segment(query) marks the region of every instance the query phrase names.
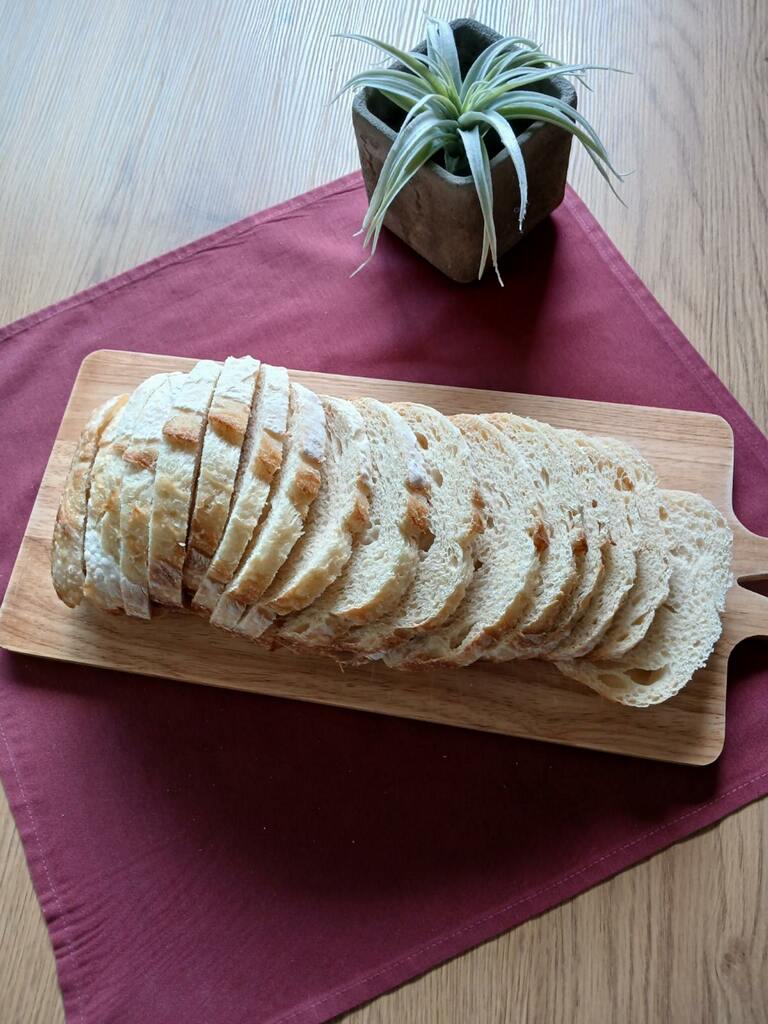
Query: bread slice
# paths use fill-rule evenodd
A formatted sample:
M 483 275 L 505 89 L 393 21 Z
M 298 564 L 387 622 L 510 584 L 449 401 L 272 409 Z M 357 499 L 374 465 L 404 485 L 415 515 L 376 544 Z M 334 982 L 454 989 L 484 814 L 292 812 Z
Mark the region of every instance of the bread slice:
M 539 549 L 546 541 L 531 472 L 519 449 L 511 443 L 497 427 L 479 415 L 459 415 L 451 418 L 466 438 L 484 506 L 484 532 L 478 536 L 474 556 L 474 574 L 456 611 L 445 623 L 423 636 L 414 638 L 384 655 L 384 661 L 391 667 L 411 669 L 432 666 L 453 667 L 472 663 L 502 634 L 513 629 L 529 605 L 538 580 L 540 564 Z
M 339 645 L 345 650 L 374 655 L 386 650 L 408 638 L 439 626 L 455 611 L 462 599 L 474 571 L 473 550 L 475 537 L 482 531 L 481 501 L 476 481 L 469 447 L 460 430 L 445 416 L 430 407 L 413 403 L 397 403 L 392 406 L 411 427 L 422 450 L 426 471 L 431 483 L 430 523 L 431 535 L 420 551 L 418 568 L 413 583 L 394 610 L 384 617 L 349 631 Z
M 163 428 L 172 411 L 175 392 L 185 377 L 182 372 L 168 375 L 145 404 L 142 412 L 134 425 L 130 440 L 123 453 L 124 464 L 120 496 L 120 529 L 121 539 L 120 562 L 122 603 L 126 613 L 132 616 L 149 619 L 151 615 L 151 605 L 149 597 L 149 538 L 157 460 L 163 437 Z
M 665 526 L 668 514 L 659 491 L 655 472 L 646 460 L 634 449 L 621 441 L 603 440 L 604 446 L 631 467 L 636 486 L 636 511 L 643 540 L 637 554 L 637 572 L 633 586 L 598 645 L 587 655 L 590 659 L 602 661 L 619 659 L 643 639 L 649 628 L 657 609 L 667 597 L 670 585 L 671 567 L 667 549 L 668 538 Z
M 203 612 L 212 611 L 225 587 L 232 579 L 265 509 L 273 477 L 281 465 L 287 428 L 289 401 L 289 378 L 285 368 L 262 364 L 257 381 L 252 413 L 247 427 L 228 520 L 223 534 L 192 602 L 192 607 Z
M 93 466 L 87 505 L 84 551 L 85 575 L 83 594 L 90 601 L 106 611 L 118 612 L 123 611 L 120 564 L 121 556 L 120 505 L 121 486 L 124 468 L 123 453 L 130 442 L 136 425 L 150 396 L 167 379 L 167 374 L 157 374 L 145 380 L 135 389 L 122 409 L 111 421 L 103 433 Z
M 665 521 L 672 570 L 668 596 L 658 608 L 644 638 L 620 659 L 596 662 L 586 659 L 558 661 L 556 666 L 565 675 L 583 683 L 611 700 L 637 707 L 646 707 L 669 699 L 688 683 L 696 670 L 705 665 L 721 633 L 726 591 L 732 582 L 731 569 L 732 532 L 721 513 L 702 496 L 678 491 L 662 491 L 662 502 L 668 517 Z
M 183 607 L 182 578 L 190 513 L 194 500 L 194 488 L 203 442 L 207 414 L 215 385 L 221 370 L 220 364 L 203 359 L 174 384 L 171 414 L 163 426 L 155 473 L 149 534 L 149 591 L 151 599 L 158 604 L 174 607 Z
M 581 511 L 581 519 L 584 541 L 578 544 L 574 552 L 577 565 L 577 582 L 558 611 L 550 628 L 538 634 L 530 633 L 520 634 L 510 643 L 503 640 L 482 655 L 491 662 L 506 662 L 511 658 L 529 658 L 542 657 L 557 647 L 569 634 L 573 624 L 583 616 L 601 586 L 607 559 L 606 549 L 610 543 L 608 508 L 591 482 L 593 467 L 585 452 L 571 443 L 567 436 L 568 431 L 559 430 L 547 423 L 542 423 L 541 427 L 563 460 L 563 469 L 569 471 L 575 490 L 575 500 Z
M 326 426 L 326 453 L 320 489 L 309 511 L 303 534 L 257 605 L 251 607 L 238 625 L 238 630 L 254 639 L 269 631 L 276 616 L 284 616 L 307 607 L 336 579 L 350 558 L 354 540 L 368 523 L 371 485 L 371 450 L 362 415 L 351 402 L 340 398 L 322 397 Z M 270 632 L 279 631 L 279 620 Z
M 320 487 L 326 446 L 325 415 L 321 401 L 313 392 L 299 384 L 291 384 L 288 434 L 282 467 L 274 479 L 266 512 L 246 551 L 234 578 L 222 594 L 211 615 L 212 624 L 237 632 L 239 621 L 250 605 L 256 605 L 303 533 L 306 517 Z
M 487 419 L 504 432 L 508 439 L 517 447 L 530 468 L 546 536 L 546 545 L 540 550 L 540 573 L 528 607 L 519 620 L 512 635 L 504 638 L 509 643 L 524 643 L 526 636 L 541 634 L 551 626 L 577 582 L 577 553 L 584 547 L 585 541 L 580 505 L 573 472 L 560 447 L 554 444 L 539 422 L 509 413 L 488 414 Z
M 544 501 L 556 523 L 566 524 L 574 572 L 573 586 L 563 588 L 561 599 L 557 598 L 557 572 L 549 574 L 554 586 L 555 599 L 552 613 L 545 616 L 543 629 L 528 624 L 504 637 L 483 653 L 483 658 L 492 662 L 506 662 L 513 658 L 534 658 L 556 647 L 568 633 L 572 623 L 584 613 L 595 593 L 603 575 L 603 547 L 608 543 L 606 530 L 593 505 L 593 498 L 573 461 L 573 450 L 560 431 L 546 423 L 527 421 L 541 436 L 541 452 L 548 453 L 542 463 L 542 455 L 536 456 L 544 473 L 543 482 L 554 492 Z M 542 554 L 545 566 L 549 558 L 549 550 Z
M 575 448 L 587 456 L 586 486 L 591 489 L 599 512 L 606 517 L 610 541 L 604 548 L 604 572 L 600 583 L 584 613 L 573 622 L 566 635 L 554 649 L 539 650 L 538 656 L 551 660 L 581 657 L 590 652 L 602 639 L 634 583 L 637 571 L 637 553 L 643 540 L 636 508 L 636 483 L 632 469 L 600 442 L 577 432 L 567 431 L 566 436 Z
M 51 571 L 54 588 L 60 599 L 70 607 L 75 608 L 82 600 L 85 577 L 84 547 L 86 524 L 86 513 L 93 465 L 102 435 L 111 422 L 128 401 L 128 394 L 123 394 L 109 400 L 98 407 L 89 418 L 77 443 L 65 482 L 54 528 L 51 552 Z
M 395 606 L 412 582 L 418 566 L 420 545 L 429 534 L 429 485 L 420 448 L 412 429 L 394 409 L 372 398 L 364 398 L 354 402 L 365 422 L 371 446 L 372 464 L 372 494 L 369 524 L 359 536 L 344 570 L 332 585 L 309 607 L 282 620 L 278 643 L 303 649 L 309 647 L 330 649 L 349 628 L 385 615 Z
M 249 356 L 227 358 L 218 379 L 209 410 L 197 482 L 194 508 L 191 516 L 187 550 L 183 571 L 183 587 L 193 595 L 200 585 L 225 529 L 230 510 L 234 488 L 258 378 L 260 361 Z

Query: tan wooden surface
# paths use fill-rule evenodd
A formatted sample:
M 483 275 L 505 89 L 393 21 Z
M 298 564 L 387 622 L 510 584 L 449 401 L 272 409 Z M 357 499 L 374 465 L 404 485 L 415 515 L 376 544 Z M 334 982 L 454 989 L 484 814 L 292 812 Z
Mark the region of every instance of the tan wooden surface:
M 10 320 L 192 238 L 353 168 L 356 156 L 344 104 L 328 109 L 325 98 L 368 55 L 327 37 L 337 29 L 364 30 L 406 43 L 420 37 L 422 0 L 373 4 L 335 0 L 290 4 L 285 0 L 159 0 L 147 5 L 128 0 L 0 0 L 0 320 Z M 625 188 L 627 210 L 615 202 L 580 153 L 573 158 L 571 180 L 646 283 L 765 431 L 768 420 L 767 300 L 768 232 L 765 179 L 768 156 L 766 117 L 768 7 L 763 0 L 610 0 L 459 2 L 432 0 L 432 13 L 476 16 L 500 29 L 530 34 L 564 57 L 590 59 L 632 69 L 633 78 L 601 82 L 580 100 L 622 167 L 635 169 Z M 768 803 L 762 801 L 570 902 L 349 1015 L 346 1024 L 390 1024 L 625 1021 L 682 1024 L 762 1022 L 768 1017 L 768 870 Z M 11 820 L 4 808 L 0 822 L 0 1020 L 9 1024 L 59 1024 L 63 1020 L 50 949 Z
M 414 674 L 389 670 L 381 664 L 341 669 L 331 661 L 260 650 L 248 642 L 201 624 L 197 616 L 160 614 L 147 623 L 101 613 L 84 602 L 74 611 L 57 599 L 50 580 L 50 543 L 60 495 L 77 439 L 90 413 L 109 398 L 123 394 L 154 373 L 191 369 L 194 359 L 102 350 L 90 354 L 80 368 L 0 611 L 0 645 L 21 653 L 305 700 L 687 764 L 709 764 L 720 754 L 725 734 L 727 661 L 733 646 L 748 635 L 768 636 L 768 599 L 735 584 L 728 593 L 722 636 L 707 664 L 675 699 L 642 711 L 606 701 L 591 690 L 561 676 L 551 664 L 523 661 L 500 665 L 478 664 L 464 671 L 436 670 Z M 768 540 L 747 532 L 733 517 L 730 500 L 733 459 L 732 430 L 722 418 L 706 414 L 299 371 L 292 371 L 293 378 L 321 393 L 350 398 L 370 395 L 385 401 L 401 400 L 426 403 L 449 415 L 462 412 L 512 411 L 566 428 L 617 437 L 637 446 L 656 468 L 662 485 L 703 493 L 731 519 L 735 535 L 734 564 L 736 573 L 768 577 Z

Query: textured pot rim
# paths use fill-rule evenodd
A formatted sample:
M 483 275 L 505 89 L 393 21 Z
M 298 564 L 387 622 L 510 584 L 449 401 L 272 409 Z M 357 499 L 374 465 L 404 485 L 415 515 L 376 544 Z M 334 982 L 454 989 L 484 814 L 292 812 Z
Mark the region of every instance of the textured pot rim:
M 398 133 L 371 111 L 367 102 L 368 95 L 376 90 L 367 87 L 353 94 L 352 110 L 366 120 L 393 143 Z M 459 176 L 452 173 L 431 158 L 421 169 L 435 174 L 450 184 L 457 186 L 473 186 L 473 179 L 471 175 Z M 466 27 L 491 37 L 491 43 L 503 37 L 496 31 L 474 19 L 464 18 L 454 20 L 449 23 L 455 34 L 457 28 Z M 575 89 L 565 76 L 555 76 L 550 80 L 557 84 L 562 99 L 570 104 L 575 95 Z M 531 138 L 545 127 L 545 122 L 535 121 L 517 138 L 521 146 L 525 145 Z M 507 151 L 503 149 L 490 160 L 491 171 L 503 161 L 511 159 Z M 412 50 L 418 50 L 427 44 L 423 41 Z

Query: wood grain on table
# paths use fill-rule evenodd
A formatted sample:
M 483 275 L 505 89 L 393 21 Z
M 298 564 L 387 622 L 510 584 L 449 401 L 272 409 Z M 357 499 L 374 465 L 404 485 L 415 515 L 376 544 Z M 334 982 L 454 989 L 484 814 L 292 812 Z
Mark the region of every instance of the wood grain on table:
M 407 44 L 422 37 L 423 0 L 374 4 L 333 0 L 290 4 L 284 0 L 162 0 L 140 5 L 131 0 L 51 0 L 41 3 L 0 0 L 0 223 L 0 322 L 8 321 L 261 208 L 353 169 L 356 160 L 347 102 L 326 105 L 338 84 L 372 57 L 364 48 L 328 38 L 334 30 L 359 30 Z M 476 17 L 500 30 L 532 36 L 558 55 L 628 68 L 632 78 L 591 76 L 596 92 L 580 94 L 580 106 L 600 129 L 619 168 L 635 170 L 623 190 L 628 208 L 618 205 L 582 154 L 575 149 L 570 179 L 643 280 L 764 431 L 768 423 L 768 213 L 765 169 L 768 164 L 768 6 L 764 0 L 622 0 L 457 3 L 431 0 L 432 14 Z M 513 931 L 346 1016 L 346 1024 L 505 1022 L 756 1022 L 768 1020 L 768 802 L 763 801 Z M 0 1020 L 5 1024 L 60 1024 L 63 1017 L 50 947 L 10 816 L 4 803 L 0 819 Z

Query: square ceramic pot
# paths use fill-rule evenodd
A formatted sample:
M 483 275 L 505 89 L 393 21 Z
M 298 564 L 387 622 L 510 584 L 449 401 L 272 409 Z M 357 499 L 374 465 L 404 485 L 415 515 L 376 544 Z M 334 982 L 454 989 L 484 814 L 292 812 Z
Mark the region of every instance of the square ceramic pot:
M 477 279 L 483 243 L 483 219 L 471 176 L 455 176 L 433 159 L 421 168 L 391 204 L 384 223 L 397 236 L 446 275 L 457 282 L 466 283 Z M 522 233 L 518 226 L 520 199 L 519 188 L 513 164 L 504 149 L 491 158 L 495 221 L 499 256 L 503 255 L 563 201 L 572 136 L 561 128 L 539 122 L 528 124 L 517 122 L 514 126 L 525 159 L 529 189 L 527 213 Z M 404 112 L 377 90 L 365 89 L 356 94 L 353 104 L 353 121 L 366 188 L 370 198 L 384 161 L 404 117 Z M 463 74 L 477 56 L 500 36 L 496 32 L 470 19 L 451 21 Z M 545 93 L 558 96 L 575 108 L 577 96 L 569 81 L 561 76 L 530 87 Z M 426 52 L 424 41 L 415 49 Z

